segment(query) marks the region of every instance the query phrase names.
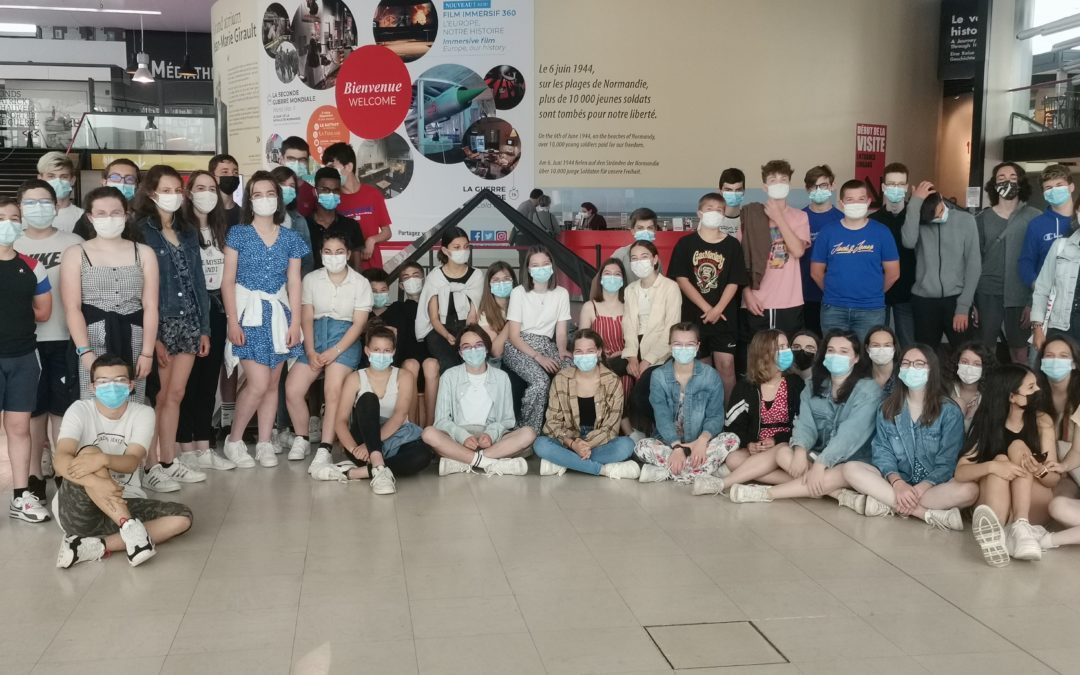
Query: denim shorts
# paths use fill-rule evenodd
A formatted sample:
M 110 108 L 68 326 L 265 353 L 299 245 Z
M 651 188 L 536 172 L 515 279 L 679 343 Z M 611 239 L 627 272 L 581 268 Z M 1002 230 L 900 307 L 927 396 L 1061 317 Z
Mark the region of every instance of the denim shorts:
M 314 320 L 314 338 L 315 350 L 320 353 L 329 349 L 339 342 L 346 333 L 352 326 L 352 322 L 339 320 L 328 317 L 323 317 Z M 356 370 L 359 364 L 362 350 L 361 342 L 359 339 L 335 359 L 335 362 L 346 366 L 352 370 Z M 298 358 L 299 363 L 309 364 L 306 353 L 302 353 Z

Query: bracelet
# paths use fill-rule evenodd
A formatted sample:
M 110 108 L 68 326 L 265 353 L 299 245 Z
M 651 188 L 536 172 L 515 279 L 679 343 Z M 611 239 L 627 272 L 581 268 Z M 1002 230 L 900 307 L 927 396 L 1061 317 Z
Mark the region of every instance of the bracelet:
M 895 486 L 896 483 L 902 481 L 902 477 L 898 477 L 889 483 L 891 486 Z
M 140 354 L 138 358 L 153 358 L 153 355 L 151 354 Z
M 77 356 L 80 357 L 87 353 L 89 353 L 93 351 L 90 346 L 78 346 L 75 350 Z

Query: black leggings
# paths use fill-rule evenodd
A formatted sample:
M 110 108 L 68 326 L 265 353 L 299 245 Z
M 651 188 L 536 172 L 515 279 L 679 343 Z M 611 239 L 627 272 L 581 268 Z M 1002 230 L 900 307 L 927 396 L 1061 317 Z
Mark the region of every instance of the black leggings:
M 627 407 L 627 416 L 633 428 L 648 435 L 652 433 L 655 426 L 655 421 L 652 408 L 649 399 L 652 375 L 659 365 L 655 365 L 647 369 L 635 383 L 631 390 Z
M 195 359 L 186 387 L 185 395 L 181 404 L 176 439 L 177 443 L 187 443 L 212 440 L 212 419 L 220 373 L 222 367 L 227 331 L 225 314 L 215 293 L 210 293 L 210 350 L 207 356 Z
M 360 396 L 354 408 L 350 423 L 350 429 L 355 441 L 366 445 L 369 452 L 382 452 L 381 424 L 379 399 L 373 392 L 366 392 Z M 385 465 L 397 476 L 413 475 L 425 469 L 432 461 L 432 450 L 420 439 L 401 445 L 392 457 L 384 457 Z M 350 453 L 346 452 L 346 458 L 360 465 Z
M 456 347 L 451 345 L 442 335 L 433 330 L 425 337 L 425 342 L 430 356 L 439 362 L 440 374 L 444 373 L 449 369 L 461 364 L 463 362 Z M 457 334 L 448 325 L 451 334 Z

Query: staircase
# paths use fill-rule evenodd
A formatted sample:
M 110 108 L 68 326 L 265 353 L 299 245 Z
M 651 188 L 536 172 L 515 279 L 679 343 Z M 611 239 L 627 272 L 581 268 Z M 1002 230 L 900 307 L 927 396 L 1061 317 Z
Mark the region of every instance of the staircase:
M 37 160 L 49 150 L 42 148 L 20 148 L 0 147 L 0 196 L 14 196 L 20 184 L 26 180 L 37 176 Z

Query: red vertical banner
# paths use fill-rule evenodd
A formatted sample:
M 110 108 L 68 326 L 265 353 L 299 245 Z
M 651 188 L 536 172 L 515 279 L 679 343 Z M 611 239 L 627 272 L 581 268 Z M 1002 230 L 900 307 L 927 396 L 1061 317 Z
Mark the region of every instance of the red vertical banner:
M 881 183 L 883 182 L 886 153 L 887 125 L 856 123 L 855 178 L 866 182 L 875 198 L 880 197 Z

